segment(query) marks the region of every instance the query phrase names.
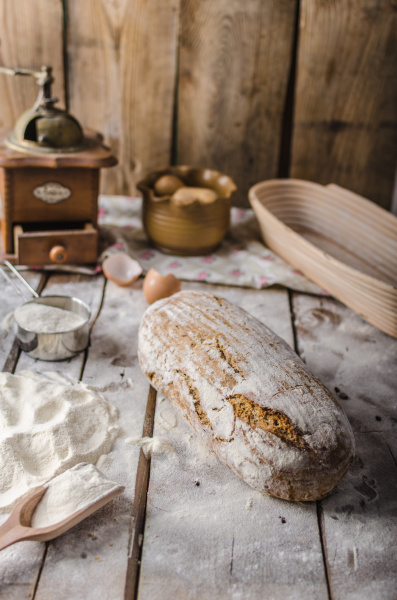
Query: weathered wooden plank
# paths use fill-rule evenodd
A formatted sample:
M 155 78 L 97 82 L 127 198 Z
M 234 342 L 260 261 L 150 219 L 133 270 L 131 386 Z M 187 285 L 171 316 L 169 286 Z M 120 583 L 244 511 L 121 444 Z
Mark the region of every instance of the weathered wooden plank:
M 91 0 L 80 2 L 66 0 L 68 27 L 68 40 L 67 47 L 70 108 L 83 124 L 103 133 L 120 162 L 118 167 L 103 171 L 103 192 L 133 194 L 136 180 L 144 171 L 169 164 L 172 141 L 172 126 L 178 33 L 179 0 L 132 0 L 122 0 L 118 2 Z
M 204 446 L 167 400 L 160 398 L 156 410 L 154 437 L 158 448 L 152 455 L 148 506 L 142 558 L 139 600 L 231 599 L 257 600 L 269 597 L 275 599 L 309 598 L 328 599 L 315 503 L 290 503 L 263 495 L 252 489 L 225 467 Z M 293 341 L 287 291 L 272 289 L 261 291 L 184 284 L 188 288 L 212 291 L 246 308 L 284 337 L 293 346 Z
M 2 2 L 0 13 L 0 65 L 13 68 L 19 67 L 38 70 L 44 65 L 51 65 L 56 80 L 53 88 L 53 95 L 58 97 L 60 101 L 59 106 L 64 106 L 63 48 L 62 35 L 62 3 L 51 0 L 13 0 L 13 2 Z M 33 105 L 38 93 L 38 87 L 33 79 L 25 77 L 10 77 L 0 73 L 0 95 L 1 101 L 0 126 L 13 126 L 16 120 L 22 113 Z
M 357 458 L 353 467 L 338 488 L 338 493 L 323 501 L 324 513 L 324 530 L 328 556 L 331 586 L 334 600 L 370 598 L 376 600 L 394 600 L 396 596 L 397 564 L 395 553 L 397 534 L 397 470 L 396 463 L 381 433 L 356 433 Z
M 126 583 L 124 593 L 125 600 L 129 600 L 136 597 L 137 585 L 139 579 L 142 545 L 146 512 L 147 498 L 147 492 L 149 483 L 150 469 L 150 457 L 146 457 L 141 448 L 137 470 L 134 497 L 134 502 L 132 508 L 132 517 L 134 525 L 133 537 L 131 540 L 131 549 L 128 556 Z M 154 417 L 157 393 L 155 389 L 150 387 L 142 433 L 142 438 L 153 438 Z
M 8 548 L 0 553 L 0 599 L 11 600 L 32 597 L 39 577 L 43 561 L 46 555 L 46 545 L 39 542 L 24 542 Z M 94 315 L 98 310 L 102 296 L 103 280 L 77 275 L 52 275 L 43 293 L 44 295 L 57 294 L 77 296 L 89 304 Z M 83 352 L 70 360 L 58 362 L 51 362 L 34 360 L 25 354 L 21 353 L 16 369 L 17 374 L 28 369 L 37 372 L 51 372 L 55 371 L 64 376 L 78 380 L 81 372 L 85 357 Z M 31 284 L 36 282 L 40 275 L 27 272 L 24 276 Z M 7 306 L 12 293 L 6 295 L 5 305 Z M 18 306 L 22 299 L 17 295 Z M 15 301 L 15 295 L 12 299 Z
M 178 98 L 178 162 L 217 169 L 233 177 L 239 189 L 234 202 L 241 205 L 248 205 L 247 192 L 250 186 L 261 180 L 277 176 L 283 118 L 293 43 L 296 0 L 258 1 L 221 0 L 215 3 L 210 0 L 183 0 L 181 15 L 181 41 Z
M 325 183 L 337 183 L 359 193 L 386 208 L 390 208 L 395 175 L 395 158 L 397 150 L 397 117 L 395 109 L 397 102 L 397 91 L 395 65 L 397 60 L 397 11 L 388 0 L 358 0 L 325 2 L 321 0 L 301 0 L 301 10 L 292 153 L 291 176 Z
M 9 283 L 0 275 L 0 359 L 2 370 L 12 371 L 13 362 L 8 362 L 8 357 L 13 345 L 15 337 L 11 314 L 17 307 L 24 302 L 23 298 L 18 293 L 13 286 Z M 40 280 L 40 275 L 36 273 L 27 272 L 24 276 L 31 286 L 36 288 Z M 26 293 L 26 298 L 29 298 L 29 291 L 24 289 L 24 293 Z M 17 283 L 22 287 L 22 284 Z
M 387 600 L 396 598 L 397 562 L 395 556 L 395 546 L 397 531 L 397 440 L 395 435 L 397 378 L 396 365 L 397 341 L 375 329 L 346 307 L 331 299 L 294 295 L 294 309 L 296 318 L 299 352 L 311 370 L 315 372 L 335 395 L 344 408 L 354 429 L 357 447 L 355 463 L 346 476 L 329 497 L 322 501 L 323 513 L 323 528 L 328 559 L 332 597 L 336 600 L 366 598 Z
M 13 312 L 8 314 L 2 323 L 5 334 L 11 339 L 15 331 L 15 335 L 9 352 L 6 360 L 3 366 L 3 371 L 14 373 L 20 356 L 21 351 L 18 338 L 16 334 L 16 326 L 12 317 Z M 34 289 L 40 295 L 46 284 L 48 279 L 48 275 L 43 273 L 40 278 L 39 282 Z M 25 295 L 24 297 L 30 297 Z
M 126 486 L 124 494 L 73 529 L 69 533 L 50 544 L 36 594 L 36 600 L 52 600 L 54 596 L 54 582 L 56 582 L 56 594 L 58 599 L 89 600 L 116 600 L 124 598 L 124 592 L 129 554 L 134 537 L 134 523 L 131 517 L 137 466 L 140 452 L 139 446 L 126 444 L 126 437 L 141 437 L 149 388 L 148 383 L 141 372 L 137 358 L 137 329 L 142 315 L 147 305 L 141 290 L 141 281 L 128 288 L 120 288 L 110 282 L 107 286 L 102 310 L 92 332 L 92 341 L 83 375 L 83 381 L 100 389 L 107 399 L 119 409 L 119 421 L 122 431 L 111 452 L 100 459 L 98 466 L 108 477 Z

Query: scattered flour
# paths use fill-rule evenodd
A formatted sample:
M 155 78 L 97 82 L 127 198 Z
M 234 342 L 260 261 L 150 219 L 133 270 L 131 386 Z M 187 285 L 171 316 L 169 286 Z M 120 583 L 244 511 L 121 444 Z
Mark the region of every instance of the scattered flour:
M 150 459 L 153 453 L 159 454 L 170 453 L 174 453 L 175 451 L 171 443 L 165 438 L 156 436 L 154 437 L 145 437 L 127 438 L 124 443 L 140 446 L 146 458 Z
M 245 510 L 251 510 L 251 509 L 253 505 L 253 500 L 252 498 L 248 498 L 248 499 L 245 506 Z
M 74 312 L 56 307 L 33 302 L 29 302 L 17 308 L 14 313 L 14 317 L 17 323 L 22 327 L 28 330 L 38 333 L 59 333 L 72 330 L 82 325 L 87 319 Z
M 159 412 L 159 415 L 161 423 L 164 429 L 169 431 L 171 429 L 175 428 L 177 424 L 177 417 L 174 409 L 172 409 L 166 407 L 161 409 Z
M 96 390 L 82 383 L 68 384 L 33 374 L 15 375 L 4 372 L 0 374 L 0 512 L 6 512 L 31 489 L 81 462 L 96 463 L 100 456 L 109 452 L 120 430 L 117 424 L 117 410 Z
M 14 311 L 13 311 L 9 313 L 2 319 L 2 320 L 0 324 L 0 329 L 5 332 L 9 332 L 12 328 L 12 327 L 14 320 Z
M 104 496 L 113 491 L 119 490 L 119 494 L 124 488 L 104 477 L 102 473 L 92 464 L 81 463 L 59 475 L 46 484 L 47 490 L 38 505 L 33 515 L 31 523 L 32 527 L 46 527 L 56 524 L 69 517 L 78 510 L 85 509 Z

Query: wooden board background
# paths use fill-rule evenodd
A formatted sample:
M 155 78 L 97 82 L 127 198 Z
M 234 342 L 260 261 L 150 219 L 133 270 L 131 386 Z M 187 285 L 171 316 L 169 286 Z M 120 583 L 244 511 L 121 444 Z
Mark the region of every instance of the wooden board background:
M 152 395 L 137 358 L 137 328 L 147 305 L 142 293 L 142 279 L 123 289 L 99 277 L 29 273 L 29 282 L 46 293 L 75 295 L 89 304 L 93 315 L 90 347 L 71 360 L 51 363 L 34 360 L 13 350 L 14 331 L 0 328 L 0 354 L 3 370 L 50 372 L 84 382 L 99 389 L 118 410 L 122 431 L 111 452 L 101 458 L 99 467 L 112 479 L 126 485 L 126 493 L 57 539 L 47 543 L 27 542 L 9 547 L 0 553 L 0 600 L 98 600 L 209 600 L 216 599 L 333 600 L 395 600 L 397 565 L 395 550 L 397 515 L 396 373 L 395 362 L 397 341 L 374 328 L 349 309 L 331 298 L 291 292 L 277 287 L 264 290 L 219 286 L 196 282 L 183 282 L 183 288 L 214 292 L 238 304 L 273 329 L 290 344 L 341 403 L 353 427 L 356 443 L 356 459 L 347 474 L 329 496 L 320 502 L 290 503 L 255 492 L 209 453 L 168 401 L 159 395 L 155 411 L 147 414 Z M 11 286 L 0 279 L 0 323 L 22 300 Z M 150 436 L 165 445 L 154 445 L 151 459 L 146 460 L 139 448 L 139 438 Z
M 219 0 L 56 0 L 12 0 L 0 0 L 0 65 L 39 68 L 44 63 L 53 65 L 56 78 L 55 92 L 84 125 L 101 131 L 119 158 L 120 165 L 103 173 L 102 192 L 134 195 L 136 181 L 149 170 L 172 163 L 187 163 L 216 168 L 232 176 L 240 188 L 233 203 L 247 206 L 247 191 L 252 184 L 267 178 L 290 175 L 323 183 L 335 182 L 361 194 L 388 209 L 391 205 L 397 155 L 397 91 L 395 66 L 397 57 L 397 8 L 392 0 Z M 34 82 L 0 75 L 0 125 L 10 126 L 35 100 Z
M 396 41 L 397 19 L 397 6 L 391 2 L 368 0 L 302 0 L 301 5 L 294 128 L 291 171 L 292 177 L 305 178 L 326 184 L 332 181 L 358 192 L 388 209 L 390 203 L 396 166 L 397 118 L 397 45 Z

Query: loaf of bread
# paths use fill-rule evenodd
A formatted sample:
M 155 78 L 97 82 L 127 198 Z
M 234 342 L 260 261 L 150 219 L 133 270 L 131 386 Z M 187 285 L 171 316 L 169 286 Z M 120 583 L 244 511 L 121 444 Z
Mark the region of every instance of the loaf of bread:
M 347 471 L 354 455 L 354 439 L 351 427 L 342 409 L 330 393 L 285 342 L 263 324 L 240 308 L 215 295 L 183 291 L 149 306 L 140 325 L 138 351 L 142 370 L 155 388 L 165 394 L 222 462 L 244 479 L 253 488 L 287 500 L 304 501 L 317 500 L 327 495 Z

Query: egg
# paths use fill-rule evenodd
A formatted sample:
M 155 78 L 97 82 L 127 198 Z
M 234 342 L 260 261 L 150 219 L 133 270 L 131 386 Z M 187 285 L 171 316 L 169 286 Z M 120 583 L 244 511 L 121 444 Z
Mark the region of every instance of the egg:
M 154 184 L 154 189 L 155 193 L 159 196 L 163 196 L 165 195 L 169 196 L 173 194 L 177 190 L 185 185 L 181 179 L 176 176 L 170 174 L 161 176 Z
M 103 272 L 107 279 L 108 279 L 120 286 L 128 286 L 142 274 L 142 267 L 138 262 L 125 253 L 120 252 L 110 256 L 103 261 L 102 266 Z
M 181 287 L 180 281 L 172 274 L 168 274 L 163 276 L 154 269 L 150 269 L 145 278 L 143 284 L 143 291 L 146 301 L 151 304 L 160 299 L 168 297 L 175 293 L 180 291 Z
M 185 206 L 194 203 L 196 200 L 202 204 L 210 204 L 214 202 L 218 197 L 215 191 L 207 188 L 195 187 L 182 187 L 175 191 L 170 199 L 173 203 L 179 206 Z

